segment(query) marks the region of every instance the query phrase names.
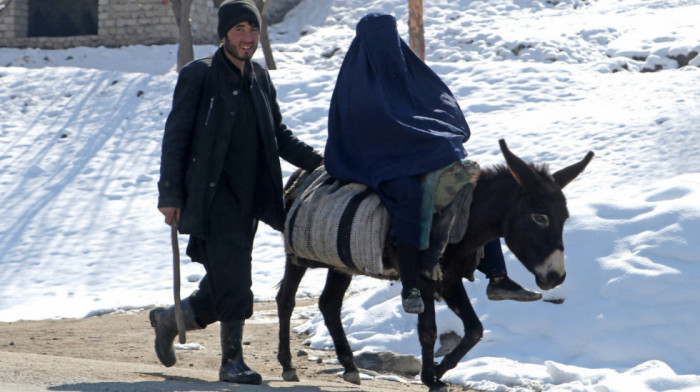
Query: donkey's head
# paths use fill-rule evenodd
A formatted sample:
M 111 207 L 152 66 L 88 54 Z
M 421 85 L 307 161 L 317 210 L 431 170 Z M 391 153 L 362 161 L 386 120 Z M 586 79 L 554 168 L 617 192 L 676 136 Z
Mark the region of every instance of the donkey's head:
M 503 233 L 507 245 L 523 264 L 529 270 L 536 276 L 537 285 L 542 289 L 547 290 L 557 286 L 564 281 L 566 274 L 564 263 L 563 226 L 569 215 L 562 189 L 583 171 L 594 155 L 591 151 L 579 162 L 556 172 L 550 175 L 544 167 L 538 169 L 526 163 L 509 150 L 503 138 L 499 143 L 510 173 L 521 186 L 515 203 L 505 218 Z

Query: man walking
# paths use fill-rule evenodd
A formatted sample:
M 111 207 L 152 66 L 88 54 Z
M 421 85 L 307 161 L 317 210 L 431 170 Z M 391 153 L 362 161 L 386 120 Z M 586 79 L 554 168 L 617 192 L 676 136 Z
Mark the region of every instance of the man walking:
M 283 124 L 275 89 L 266 70 L 251 60 L 257 48 L 261 23 L 259 11 L 251 0 L 227 0 L 220 7 L 218 13 L 218 34 L 222 43 L 213 56 L 193 61 L 181 70 L 174 93 L 172 110 L 166 122 L 162 151 L 158 207 L 168 225 L 176 218 L 181 233 L 190 235 L 187 253 L 193 260 L 204 264 L 206 273 L 197 290 L 181 302 L 187 330 L 201 329 L 217 321 L 221 323 L 222 360 L 219 375 L 220 381 L 259 385 L 263 378 L 243 362 L 241 345 L 244 321 L 253 314 L 253 294 L 251 290 L 251 254 L 258 221 L 263 221 L 276 230 L 283 230 L 285 213 L 279 157 L 310 172 L 322 163 L 322 156 L 300 140 Z M 166 367 L 176 363 L 173 341 L 178 334 L 173 306 L 151 310 L 150 321 L 155 331 L 155 349 L 159 359 Z

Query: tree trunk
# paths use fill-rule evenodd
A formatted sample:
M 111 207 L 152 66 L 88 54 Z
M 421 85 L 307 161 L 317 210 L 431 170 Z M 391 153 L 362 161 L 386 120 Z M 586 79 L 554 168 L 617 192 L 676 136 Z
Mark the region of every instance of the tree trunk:
M 260 26 L 260 42 L 262 46 L 263 52 L 265 58 L 266 64 L 267 69 L 272 70 L 276 70 L 276 65 L 270 43 L 269 39 L 267 22 L 266 21 L 266 16 L 267 10 L 270 0 L 255 0 L 257 6 L 260 11 L 261 15 L 262 22 L 262 26 Z
M 409 8 L 409 30 L 410 46 L 415 53 L 423 60 L 425 60 L 425 45 L 423 23 L 423 13 L 422 0 L 408 0 Z
M 182 67 L 194 59 L 193 41 L 191 32 L 190 15 L 192 0 L 171 0 L 173 11 L 178 28 L 178 42 L 177 65 L 177 71 L 179 72 Z
M 9 9 L 12 3 L 12 0 L 7 0 L 3 2 L 0 2 L 0 16 L 7 10 Z

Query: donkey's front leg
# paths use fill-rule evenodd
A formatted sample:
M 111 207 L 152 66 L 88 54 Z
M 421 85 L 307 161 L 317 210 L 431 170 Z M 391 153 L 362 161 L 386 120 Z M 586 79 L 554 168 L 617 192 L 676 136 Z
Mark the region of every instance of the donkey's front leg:
M 328 273 L 324 289 L 319 299 L 319 308 L 323 316 L 325 324 L 333 340 L 337 357 L 344 369 L 343 379 L 354 384 L 360 385 L 360 375 L 355 363 L 353 354 L 348 342 L 342 323 L 341 316 L 341 311 L 344 295 L 351 282 L 352 276 L 338 271 L 331 268 Z
M 450 353 L 446 354 L 441 362 L 436 368 L 436 377 L 439 379 L 449 370 L 455 367 L 459 362 L 481 339 L 483 335 L 483 326 L 473 308 L 462 282 L 461 274 L 446 274 L 444 276 L 442 293 L 446 303 L 453 312 L 462 320 L 464 329 L 464 335 L 460 342 Z
M 299 381 L 296 370 L 292 365 L 292 359 L 290 349 L 290 328 L 291 318 L 295 305 L 295 296 L 299 285 L 305 273 L 307 268 L 298 266 L 293 264 L 290 259 L 291 256 L 287 256 L 284 276 L 279 289 L 276 299 L 279 319 L 278 352 L 277 358 L 283 369 L 282 378 L 286 381 Z
M 440 381 L 436 374 L 434 359 L 434 348 L 437 337 L 437 328 L 435 318 L 434 289 L 435 290 L 434 282 L 420 275 L 419 282 L 419 288 L 421 292 L 421 296 L 425 306 L 424 312 L 418 315 L 418 331 L 422 354 L 422 362 L 421 381 L 432 391 L 440 391 L 445 389 L 446 385 Z

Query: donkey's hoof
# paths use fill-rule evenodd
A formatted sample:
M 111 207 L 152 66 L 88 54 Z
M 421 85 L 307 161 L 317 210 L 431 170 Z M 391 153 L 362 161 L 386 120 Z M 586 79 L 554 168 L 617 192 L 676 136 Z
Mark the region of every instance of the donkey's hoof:
M 282 373 L 282 377 L 284 381 L 291 382 L 299 382 L 299 379 L 297 375 L 296 369 L 292 369 L 292 370 L 285 371 Z
M 354 371 L 350 372 L 345 372 L 342 377 L 346 381 L 352 383 L 356 385 L 360 385 L 361 383 L 360 373 L 357 371 Z
M 430 386 L 429 391 L 430 392 L 447 392 L 447 384 L 439 381 Z

